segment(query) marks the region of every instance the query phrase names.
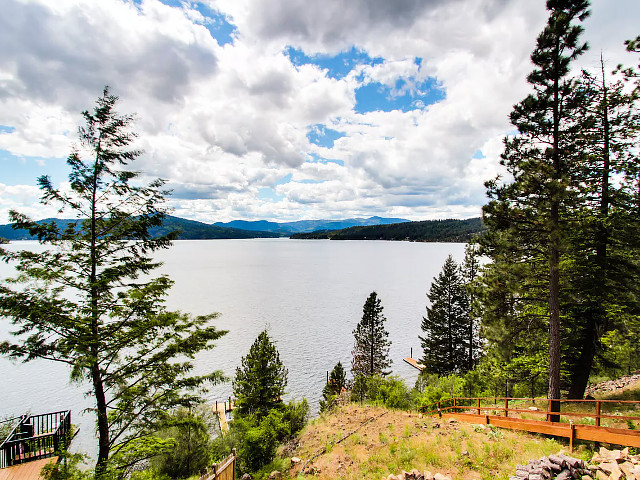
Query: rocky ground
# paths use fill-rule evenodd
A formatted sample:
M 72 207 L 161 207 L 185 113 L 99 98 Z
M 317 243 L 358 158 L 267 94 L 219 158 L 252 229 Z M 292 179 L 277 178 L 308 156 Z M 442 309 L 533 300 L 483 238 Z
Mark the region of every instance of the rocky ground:
M 640 378 L 640 370 L 629 375 L 624 376 L 617 379 L 611 380 L 589 385 L 588 386 L 585 392 L 585 396 L 590 396 L 595 398 L 616 392 L 621 392 L 625 390 L 639 386 Z

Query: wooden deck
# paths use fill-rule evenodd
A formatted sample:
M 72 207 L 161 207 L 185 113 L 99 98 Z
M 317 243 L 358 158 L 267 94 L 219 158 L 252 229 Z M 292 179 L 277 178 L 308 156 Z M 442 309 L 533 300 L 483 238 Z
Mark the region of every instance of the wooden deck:
M 32 461 L 6 468 L 0 469 L 0 480 L 38 480 L 40 477 L 40 470 L 46 465 L 50 463 L 56 463 L 58 460 L 58 456 L 51 457 Z

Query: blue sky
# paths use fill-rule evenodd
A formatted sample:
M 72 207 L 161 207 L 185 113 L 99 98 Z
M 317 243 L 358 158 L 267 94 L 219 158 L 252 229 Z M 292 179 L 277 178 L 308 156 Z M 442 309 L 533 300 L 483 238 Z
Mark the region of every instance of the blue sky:
M 16 209 L 37 218 L 56 215 L 55 208 L 40 206 L 36 179 L 45 173 L 64 189 L 68 170 L 64 162 L 74 145 L 81 110 L 90 108 L 106 83 L 120 98 L 119 111 L 136 114 L 135 130 L 144 153 L 134 166 L 150 178 L 164 177 L 175 192 L 169 201 L 176 215 L 206 222 L 261 219 L 287 221 L 306 219 L 385 216 L 413 219 L 466 218 L 479 215 L 485 199 L 483 182 L 500 173 L 499 159 L 503 137 L 513 131 L 507 120 L 511 107 L 529 92 L 525 78 L 532 66 L 527 58 L 546 19 L 543 2 L 512 0 L 497 8 L 493 0 L 461 0 L 421 2 L 398 0 L 393 4 L 366 0 L 311 2 L 304 0 L 253 1 L 249 0 L 105 0 L 5 1 L 0 28 L 0 158 L 0 223 L 6 222 L 8 209 Z M 640 4 L 631 0 L 620 0 L 614 10 L 608 0 L 594 0 L 591 17 L 585 22 L 585 37 L 593 48 L 575 67 L 596 68 L 601 49 L 610 65 L 638 61 L 625 53 L 621 42 L 636 35 Z

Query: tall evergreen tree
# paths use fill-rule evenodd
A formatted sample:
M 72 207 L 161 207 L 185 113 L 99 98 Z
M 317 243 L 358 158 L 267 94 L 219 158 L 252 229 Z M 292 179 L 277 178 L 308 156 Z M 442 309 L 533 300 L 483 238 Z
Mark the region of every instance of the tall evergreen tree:
M 389 356 L 389 348 L 391 343 L 388 339 L 388 333 L 384 327 L 385 318 L 381 301 L 374 290 L 368 297 L 363 307 L 363 316 L 353 332 L 355 340 L 352 355 L 352 373 L 355 377 L 360 374 L 369 376 L 378 374 L 385 375 L 389 373 L 389 368 L 392 362 Z
M 427 295 L 431 306 L 427 308 L 427 316 L 423 318 L 421 328 L 425 335 L 420 337 L 424 355 L 422 362 L 426 372 L 441 375 L 462 372 L 468 370 L 469 360 L 469 351 L 466 341 L 468 337 L 470 323 L 468 297 L 457 264 L 450 254 L 445 261 L 442 271 L 434 280 Z
M 255 415 L 259 420 L 267 416 L 270 410 L 283 408 L 284 404 L 282 399 L 287 383 L 288 372 L 280 360 L 279 353 L 265 330 L 261 332 L 250 348 L 248 355 L 242 358 L 241 366 L 236 368 L 236 374 L 233 383 L 233 392 L 236 399 L 236 410 L 241 415 Z
M 161 179 L 139 187 L 139 174 L 129 166 L 142 152 L 130 148 L 135 136 L 129 129 L 133 117 L 119 114 L 114 110 L 118 99 L 105 88 L 93 111 L 82 112 L 87 125 L 79 130 L 80 144 L 66 160 L 71 169 L 69 191 L 55 189 L 46 175 L 38 179 L 42 193 L 42 203 L 58 205 L 59 211 L 77 218 L 61 231 L 55 223 L 39 224 L 12 210 L 11 216 L 15 228 L 26 229 L 51 248 L 36 252 L 0 250 L 3 260 L 15 263 L 19 276 L 15 281 L 20 287 L 13 290 L 10 283 L 0 284 L 0 315 L 11 319 L 16 327 L 17 342 L 4 341 L 0 345 L 0 353 L 26 361 L 40 358 L 69 364 L 72 380 L 89 382 L 95 403 L 98 444 L 96 478 L 102 478 L 113 465 L 123 477 L 127 469 L 146 457 L 160 452 L 167 443 L 155 435 L 167 412 L 179 406 L 188 407 L 199 400 L 198 390 L 205 380 L 216 381 L 223 377 L 220 372 L 198 377 L 188 375 L 196 352 L 214 347 L 212 342 L 225 334 L 209 324 L 217 314 L 193 318 L 181 313 L 167 311 L 163 302 L 172 283 L 166 276 L 148 278 L 157 265 L 148 253 L 171 246 L 172 235 L 152 239 L 148 229 L 161 225 L 166 212 Z
M 574 142 L 578 104 L 574 82 L 569 76 L 571 62 L 586 50 L 587 46 L 578 41 L 583 28 L 575 23 L 588 17 L 588 0 L 547 0 L 547 7 L 550 12 L 547 25 L 538 37 L 536 47 L 531 56 L 535 68 L 527 78 L 534 92 L 515 106 L 510 118 L 519 133 L 506 139 L 502 162 L 514 180 L 508 184 L 501 184 L 497 181 L 487 182 L 488 194 L 491 200 L 484 208 L 484 220 L 490 231 L 484 241 L 485 251 L 491 258 L 499 258 L 501 249 L 510 249 L 516 252 L 517 263 L 512 266 L 502 265 L 505 269 L 519 269 L 521 264 L 546 264 L 546 281 L 542 282 L 539 269 L 531 283 L 519 292 L 520 298 L 531 306 L 533 315 L 542 315 L 547 318 L 549 333 L 549 398 L 560 398 L 561 332 L 561 260 L 567 244 L 566 231 L 576 200 L 576 194 L 572 180 L 574 162 L 579 153 Z M 546 305 L 540 301 L 546 297 Z
M 571 324 L 567 326 L 568 336 L 566 355 L 570 398 L 582 398 L 597 354 L 603 350 L 600 340 L 608 331 L 623 326 L 617 320 L 638 309 L 640 267 L 637 260 L 640 247 L 639 232 L 640 224 L 636 204 L 638 158 L 635 146 L 638 141 L 640 118 L 637 107 L 638 91 L 628 91 L 622 81 L 609 82 L 602 58 L 600 76 L 584 72 L 577 85 L 585 99 L 580 108 L 580 131 L 575 135 L 582 154 L 579 160 L 577 189 L 580 195 L 576 226 L 569 231 L 569 236 L 566 311 L 571 318 Z
M 460 267 L 460 273 L 467 299 L 467 315 L 468 317 L 466 338 L 467 360 L 466 370 L 470 370 L 474 368 L 481 355 L 481 345 L 479 335 L 479 319 L 477 316 L 476 287 L 475 283 L 479 274 L 478 247 L 474 244 L 468 244 L 465 248 L 465 256 L 463 262 Z

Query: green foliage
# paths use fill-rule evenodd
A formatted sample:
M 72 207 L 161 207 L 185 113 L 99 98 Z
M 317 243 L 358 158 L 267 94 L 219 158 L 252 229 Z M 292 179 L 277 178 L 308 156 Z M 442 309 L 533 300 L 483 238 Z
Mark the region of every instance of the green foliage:
M 358 375 L 355 380 L 351 392 L 351 400 L 371 403 L 377 405 L 382 405 L 388 408 L 402 409 L 407 410 L 414 407 L 415 394 L 406 385 L 403 380 L 396 376 L 384 377 L 380 375 Z
M 352 353 L 352 373 L 356 378 L 359 374 L 372 375 L 391 373 L 389 369 L 392 361 L 389 357 L 389 348 L 391 343 L 388 339 L 388 333 L 384 327 L 385 317 L 383 313 L 383 308 L 380 300 L 374 290 L 368 297 L 363 307 L 363 316 L 353 332 L 354 336 L 354 347 Z
M 236 399 L 236 411 L 240 416 L 255 415 L 260 419 L 268 415 L 272 409 L 279 409 L 284 405 L 282 399 L 287 382 L 287 376 L 288 372 L 280 360 L 279 353 L 265 330 L 261 332 L 250 348 L 249 353 L 241 360 L 241 366 L 236 369 L 236 374 L 233 384 L 233 392 Z
M 92 472 L 83 470 L 81 467 L 87 456 L 78 453 L 74 454 L 67 452 L 60 452 L 58 463 L 50 463 L 44 466 L 41 470 L 41 476 L 43 480 L 90 480 L 94 478 Z
M 467 242 L 484 229 L 480 217 L 466 220 L 456 220 L 452 219 L 442 220 L 431 220 L 415 222 L 406 222 L 387 225 L 357 226 L 339 230 L 327 230 L 308 233 L 296 233 L 290 238 L 301 239 L 321 239 L 344 240 L 405 240 L 425 242 Z
M 173 440 L 173 446 L 167 449 L 164 453 L 153 459 L 152 465 L 161 474 L 174 479 L 185 478 L 199 473 L 210 464 L 211 448 L 211 441 L 207 424 L 202 417 L 187 409 L 179 409 L 166 420 L 166 427 L 159 433 L 163 438 Z
M 105 477 L 109 472 L 124 476 L 139 462 L 160 452 L 165 446 L 155 435 L 170 410 L 197 403 L 205 382 L 220 381 L 221 371 L 202 376 L 189 376 L 194 356 L 199 352 L 213 347 L 213 342 L 225 333 L 210 325 L 216 314 L 195 317 L 166 310 L 164 302 L 172 283 L 166 276 L 152 278 L 150 274 L 159 265 L 148 255 L 153 251 L 169 247 L 175 233 L 153 238 L 148 231 L 161 225 L 167 212 L 162 180 L 157 180 L 142 186 L 138 175 L 129 165 L 142 153 L 130 147 L 136 136 L 129 129 L 133 117 L 116 113 L 117 98 L 105 89 L 92 112 L 82 112 L 87 125 L 79 130 L 80 144 L 68 157 L 70 190 L 56 190 L 47 176 L 39 178 L 43 204 L 57 204 L 59 211 L 71 214 L 75 220 L 63 226 L 55 222 L 38 223 L 12 210 L 10 215 L 15 228 L 27 230 L 49 248 L 37 252 L 0 250 L 0 258 L 14 264 L 19 276 L 0 285 L 0 315 L 9 318 L 15 327 L 16 342 L 0 342 L 0 353 L 25 362 L 39 358 L 61 362 L 70 365 L 72 380 L 91 385 L 90 393 L 95 400 L 98 438 L 97 478 Z
M 346 385 L 346 373 L 340 361 L 338 362 L 331 372 L 328 380 L 322 391 L 323 398 L 320 402 L 320 411 L 323 412 L 330 406 L 333 401 L 341 392 Z
M 273 461 L 279 444 L 293 437 L 304 427 L 308 414 L 308 403 L 304 399 L 301 403 L 291 402 L 278 409 L 271 409 L 266 416 L 259 417 L 254 414 L 243 416 L 234 414 L 234 419 L 231 423 L 229 433 L 213 441 L 213 449 L 218 459 L 224 458 L 233 448 L 237 448 L 238 460 L 238 468 L 241 473 L 256 472 Z
M 424 336 L 419 337 L 422 345 L 424 356 L 421 361 L 427 372 L 443 375 L 455 372 L 463 372 L 469 369 L 470 352 L 473 348 L 469 341 L 469 331 L 471 330 L 471 343 L 475 343 L 473 328 L 470 315 L 469 300 L 458 266 L 450 254 L 446 260 L 442 270 L 432 283 L 427 296 L 431 304 L 427 309 L 427 317 L 424 317 L 421 326 Z

